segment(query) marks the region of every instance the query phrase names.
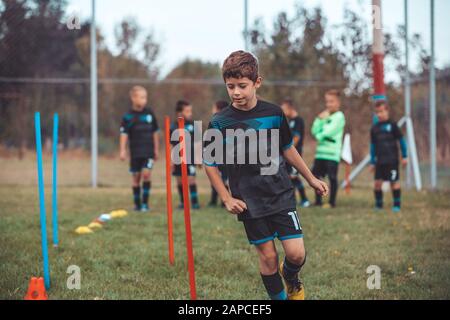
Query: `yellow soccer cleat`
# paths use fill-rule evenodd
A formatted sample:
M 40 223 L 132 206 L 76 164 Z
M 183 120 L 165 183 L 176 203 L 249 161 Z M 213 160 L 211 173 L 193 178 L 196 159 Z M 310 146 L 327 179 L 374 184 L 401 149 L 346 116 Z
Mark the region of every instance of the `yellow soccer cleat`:
M 280 271 L 286 290 L 288 296 L 288 300 L 305 300 L 305 289 L 303 284 L 298 278 L 293 284 L 289 283 L 284 279 L 283 272 L 284 261 L 283 260 L 280 264 Z
M 330 209 L 333 207 L 328 203 L 322 205 L 322 209 Z

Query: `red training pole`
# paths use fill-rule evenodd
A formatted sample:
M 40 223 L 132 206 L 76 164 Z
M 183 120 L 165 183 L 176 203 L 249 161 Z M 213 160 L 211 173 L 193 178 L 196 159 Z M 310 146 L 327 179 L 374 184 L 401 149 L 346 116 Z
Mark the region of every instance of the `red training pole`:
M 187 165 L 185 137 L 184 122 L 184 118 L 180 117 L 178 119 L 178 125 L 180 132 L 180 137 L 181 149 L 180 153 L 181 157 L 182 179 L 182 183 L 184 206 L 185 229 L 186 235 L 186 243 L 188 259 L 188 265 L 190 285 L 190 290 L 191 300 L 196 300 L 195 272 L 194 262 L 194 258 L 192 244 L 191 224 L 190 213 L 190 206 L 188 184 Z
M 373 78 L 374 91 L 373 100 L 386 100 L 386 95 L 384 79 L 384 53 L 385 53 L 383 41 L 384 37 L 383 35 L 382 22 L 382 12 L 381 7 L 382 3 L 381 0 L 372 0 L 373 20 L 373 42 L 372 49 L 373 59 Z
M 166 194 L 167 210 L 168 232 L 169 257 L 170 265 L 174 265 L 175 256 L 174 255 L 173 229 L 172 201 L 171 173 L 171 159 L 170 136 L 170 117 L 165 115 L 165 140 L 166 162 Z

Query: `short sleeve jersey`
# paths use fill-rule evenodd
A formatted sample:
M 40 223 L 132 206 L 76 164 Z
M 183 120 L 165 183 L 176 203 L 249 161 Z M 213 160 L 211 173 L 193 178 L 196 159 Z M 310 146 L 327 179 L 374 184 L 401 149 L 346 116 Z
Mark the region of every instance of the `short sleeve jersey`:
M 288 121 L 289 127 L 293 136 L 297 136 L 299 139 L 298 144 L 297 142 L 296 148 L 300 155 L 301 153 L 302 155 L 304 139 L 305 128 L 304 121 L 301 117 L 298 116 L 294 118 L 289 120 Z
M 404 136 L 396 123 L 392 121 L 377 122 L 371 129 L 371 143 L 375 149 L 375 158 L 377 164 L 397 164 L 399 157 L 398 141 Z
M 137 111 L 130 109 L 122 118 L 120 130 L 121 134 L 125 134 L 128 135 L 130 152 L 131 158 L 154 158 L 154 133 L 159 130 L 158 122 L 153 112 L 150 108 L 145 108 L 141 111 Z
M 284 210 L 295 208 L 295 197 L 292 184 L 287 173 L 285 160 L 282 156 L 282 152 L 293 145 L 292 136 L 287 120 L 280 107 L 264 101 L 258 100 L 257 105 L 249 111 L 240 110 L 231 105 L 214 115 L 209 125 L 209 129 L 215 129 L 220 131 L 222 139 L 220 142 L 223 149 L 223 162 L 219 163 L 207 161 L 204 153 L 204 164 L 210 166 L 216 166 L 223 163 L 228 176 L 231 194 L 235 198 L 243 200 L 247 205 L 248 210 L 238 215 L 238 220 L 254 219 L 278 213 Z M 276 147 L 279 155 L 276 159 L 278 163 L 277 170 L 271 174 L 261 174 L 261 169 L 270 166 L 267 161 L 262 161 L 257 155 L 259 148 L 254 148 L 261 143 L 266 144 L 266 151 Z M 246 140 L 243 148 L 239 143 L 237 138 L 230 136 L 230 130 L 233 131 L 241 129 L 245 132 Z M 238 160 L 238 150 L 245 150 L 245 162 Z M 250 130 L 254 130 L 256 142 L 246 137 Z M 205 141 L 204 150 L 212 143 L 216 144 L 214 137 L 209 141 Z M 233 154 L 226 150 L 228 144 L 233 144 Z M 278 139 L 271 137 L 275 133 L 274 128 L 278 134 Z M 252 157 L 258 161 L 249 161 Z M 233 161 L 229 162 L 228 154 Z M 272 139 L 276 145 L 272 147 Z

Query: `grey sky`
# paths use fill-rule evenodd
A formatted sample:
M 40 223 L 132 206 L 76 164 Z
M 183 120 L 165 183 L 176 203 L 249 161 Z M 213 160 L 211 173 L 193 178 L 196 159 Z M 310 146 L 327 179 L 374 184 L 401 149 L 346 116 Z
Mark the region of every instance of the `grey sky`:
M 157 39 L 162 45 L 163 50 L 159 62 L 165 73 L 186 57 L 197 58 L 213 62 L 221 62 L 226 56 L 230 52 L 244 47 L 242 35 L 243 25 L 243 0 L 193 0 L 189 1 L 175 0 L 156 1 L 152 0 L 97 0 L 97 15 L 98 23 L 110 48 L 114 47 L 114 27 L 125 17 L 135 17 L 141 26 L 145 28 L 153 28 Z M 251 25 L 256 17 L 262 17 L 267 27 L 271 27 L 275 16 L 282 10 L 292 13 L 295 4 L 300 3 L 309 8 L 321 6 L 328 20 L 328 27 L 341 22 L 343 17 L 343 9 L 346 4 L 356 9 L 361 2 L 367 9 L 363 13 L 368 22 L 367 27 L 370 35 L 371 19 L 370 0 L 249 0 L 249 20 Z M 450 64 L 450 20 L 447 16 L 450 12 L 450 0 L 435 0 L 436 12 L 436 62 L 438 67 Z M 429 25 L 430 19 L 430 0 L 409 0 L 410 10 L 410 33 L 421 33 L 428 50 L 430 36 Z M 384 27 L 387 31 L 394 32 L 399 24 L 403 24 L 404 15 L 403 10 L 403 0 L 384 0 L 383 5 L 383 19 Z M 90 6 L 91 0 L 69 0 L 69 13 L 75 13 L 84 19 L 90 17 Z M 388 74 L 388 79 L 396 79 L 396 74 Z M 412 58 L 412 69 L 414 69 L 417 59 Z

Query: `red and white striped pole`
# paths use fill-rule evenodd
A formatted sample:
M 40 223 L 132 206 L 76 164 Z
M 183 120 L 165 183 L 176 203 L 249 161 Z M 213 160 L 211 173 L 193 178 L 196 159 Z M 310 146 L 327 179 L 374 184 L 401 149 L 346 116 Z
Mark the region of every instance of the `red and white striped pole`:
M 372 0 L 373 24 L 373 44 L 372 48 L 373 56 L 373 67 L 374 89 L 373 100 L 376 101 L 381 100 L 386 101 L 386 95 L 384 79 L 384 62 L 383 64 L 384 56 L 384 39 L 382 25 L 382 13 L 381 0 Z

